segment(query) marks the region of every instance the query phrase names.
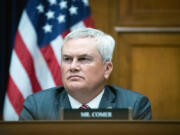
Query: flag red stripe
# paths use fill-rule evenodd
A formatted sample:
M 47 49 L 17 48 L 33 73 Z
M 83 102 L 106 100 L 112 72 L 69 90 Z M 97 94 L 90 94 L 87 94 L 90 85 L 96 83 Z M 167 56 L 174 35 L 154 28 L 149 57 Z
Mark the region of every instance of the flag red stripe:
M 15 110 L 18 115 L 19 115 L 22 110 L 24 101 L 24 97 L 23 96 L 17 87 L 13 80 L 11 76 L 9 76 L 8 84 L 7 93 L 9 100 Z
M 68 29 L 60 35 L 62 35 L 62 38 L 66 38 L 64 37 L 71 31 Z
M 94 23 L 91 17 L 91 16 L 88 17 L 83 20 L 83 21 L 86 27 L 94 27 Z
M 58 63 L 57 59 L 50 45 L 48 45 L 40 49 L 41 52 L 45 59 L 45 61 L 46 61 L 52 75 L 55 83 L 57 85 L 62 85 L 61 74 L 60 67 Z M 61 51 L 60 49 L 59 51 Z
M 34 92 L 36 92 L 41 90 L 41 87 L 36 77 L 35 72 L 34 66 L 33 59 L 29 51 L 25 45 L 21 37 L 19 32 L 17 32 L 16 37 L 15 46 L 14 48 L 18 57 L 20 60 L 20 61 L 25 69 L 29 77 L 31 84 L 33 93 Z

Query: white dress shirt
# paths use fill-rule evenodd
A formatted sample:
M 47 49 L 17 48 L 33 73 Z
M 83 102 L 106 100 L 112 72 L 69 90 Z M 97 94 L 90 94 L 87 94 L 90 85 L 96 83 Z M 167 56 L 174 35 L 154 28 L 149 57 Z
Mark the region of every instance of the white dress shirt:
M 103 91 L 97 96 L 89 102 L 85 105 L 88 105 L 91 109 L 95 109 L 99 108 L 99 105 L 104 92 L 104 88 Z M 82 105 L 82 104 L 70 95 L 68 93 L 68 96 L 72 109 L 79 109 Z

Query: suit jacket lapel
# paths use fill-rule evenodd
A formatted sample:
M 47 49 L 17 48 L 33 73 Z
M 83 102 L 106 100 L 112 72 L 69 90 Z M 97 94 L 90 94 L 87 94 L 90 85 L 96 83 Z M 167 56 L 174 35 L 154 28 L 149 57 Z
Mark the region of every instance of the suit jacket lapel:
M 105 87 L 105 90 L 102 98 L 100 103 L 99 108 L 105 109 L 109 109 L 107 108 L 111 109 L 115 107 L 115 101 L 116 97 L 115 92 L 114 94 L 112 90 L 111 92 L 111 89 L 107 87 Z
M 59 94 L 59 98 L 58 102 L 59 104 L 59 108 L 63 108 L 70 109 L 71 107 L 69 99 L 66 91 L 65 90 L 63 91 L 61 92 L 63 93 Z
M 99 108 L 110 109 L 115 107 L 115 103 L 116 95 L 107 85 L 105 88 L 105 90 L 103 96 L 100 102 Z M 63 90 L 57 95 L 59 95 L 58 102 L 59 110 L 60 108 L 64 108 L 71 109 L 72 108 L 70 104 L 70 103 L 67 93 L 64 89 L 63 87 Z

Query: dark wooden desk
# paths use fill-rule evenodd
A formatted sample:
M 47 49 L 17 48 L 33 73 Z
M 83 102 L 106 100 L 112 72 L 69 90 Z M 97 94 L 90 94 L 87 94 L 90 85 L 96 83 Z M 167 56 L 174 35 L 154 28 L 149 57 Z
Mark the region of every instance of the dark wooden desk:
M 31 122 L 0 122 L 0 135 L 77 135 L 96 135 L 94 134 L 103 135 L 180 135 L 180 121 L 33 121 Z

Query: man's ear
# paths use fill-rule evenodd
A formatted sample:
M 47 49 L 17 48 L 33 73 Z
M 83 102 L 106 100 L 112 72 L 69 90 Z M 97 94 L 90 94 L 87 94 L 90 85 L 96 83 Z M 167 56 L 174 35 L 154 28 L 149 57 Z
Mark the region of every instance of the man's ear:
M 107 79 L 108 79 L 113 69 L 113 65 L 111 61 L 107 61 L 104 65 L 104 69 L 105 67 L 104 72 L 105 70 L 104 74 L 104 78 Z

